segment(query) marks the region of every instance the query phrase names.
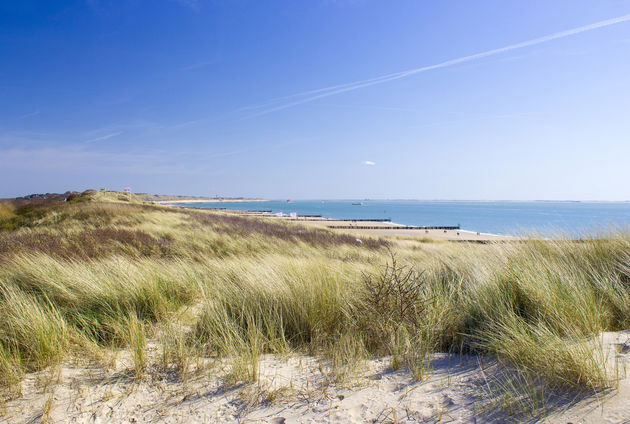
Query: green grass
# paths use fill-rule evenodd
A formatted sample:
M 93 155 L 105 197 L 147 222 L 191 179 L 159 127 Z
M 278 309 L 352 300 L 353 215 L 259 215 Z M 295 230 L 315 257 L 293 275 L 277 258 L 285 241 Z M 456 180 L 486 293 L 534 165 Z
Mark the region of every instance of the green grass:
M 596 335 L 630 327 L 630 235 L 620 232 L 592 240 L 525 241 L 484 245 L 433 243 L 404 239 L 391 241 L 373 240 L 358 245 L 351 237 L 267 219 L 243 218 L 227 213 L 178 209 L 147 204 L 110 193 L 90 192 L 62 204 L 3 206 L 0 214 L 0 300 L 0 382 L 17 394 L 23 373 L 40 370 L 84 353 L 124 348 L 130 351 L 136 376 L 141 377 L 149 366 L 146 350 L 148 338 L 161 343 L 161 370 L 175 369 L 185 379 L 195 354 L 224 358 L 231 365 L 226 383 L 233 385 L 256 381 L 259 355 L 270 353 L 282 355 L 295 351 L 328 359 L 340 377 L 366 358 L 391 355 L 393 368 L 408 368 L 416 379 L 422 379 L 430 369 L 429 355 L 434 351 L 485 353 L 517 371 L 524 381 L 543 381 L 548 389 L 601 390 L 615 385 Z

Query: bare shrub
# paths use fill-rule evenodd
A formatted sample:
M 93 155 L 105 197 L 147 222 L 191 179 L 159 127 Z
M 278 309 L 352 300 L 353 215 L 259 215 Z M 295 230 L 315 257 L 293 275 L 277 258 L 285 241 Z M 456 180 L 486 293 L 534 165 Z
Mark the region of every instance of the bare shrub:
M 399 264 L 394 254 L 390 252 L 391 258 L 380 274 L 363 274 L 364 291 L 358 302 L 351 306 L 354 321 L 364 338 L 366 347 L 373 353 L 386 353 L 392 355 L 392 365 L 395 370 L 403 366 L 410 369 L 417 380 L 423 378 L 427 365 L 427 355 L 433 351 L 435 341 L 428 320 L 424 319 L 425 307 L 429 300 L 426 295 L 424 273 L 416 270 L 412 267 Z
M 391 262 L 387 263 L 380 274 L 363 274 L 364 291 L 358 302 L 352 306 L 355 318 L 359 326 L 370 335 L 370 340 L 379 346 L 383 338 L 388 340 L 397 327 L 403 327 L 413 330 L 417 329 L 420 324 L 421 317 L 426 301 L 423 297 L 423 287 L 424 283 L 423 274 L 408 266 L 400 265 L 394 254 L 391 254 Z

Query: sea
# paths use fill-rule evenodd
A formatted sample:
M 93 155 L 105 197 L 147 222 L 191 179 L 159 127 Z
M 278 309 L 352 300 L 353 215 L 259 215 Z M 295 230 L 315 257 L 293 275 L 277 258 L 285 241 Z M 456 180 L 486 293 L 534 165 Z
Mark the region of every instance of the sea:
M 532 235 L 577 237 L 604 234 L 614 230 L 630 228 L 630 202 L 543 201 L 440 201 L 394 200 L 272 200 L 259 202 L 183 203 L 178 205 L 201 208 L 220 209 L 229 209 L 289 214 L 294 213 L 298 216 L 311 215 L 318 215 L 325 218 L 342 219 L 389 219 L 392 223 L 411 226 L 459 226 L 463 230 L 476 232 L 509 235 Z

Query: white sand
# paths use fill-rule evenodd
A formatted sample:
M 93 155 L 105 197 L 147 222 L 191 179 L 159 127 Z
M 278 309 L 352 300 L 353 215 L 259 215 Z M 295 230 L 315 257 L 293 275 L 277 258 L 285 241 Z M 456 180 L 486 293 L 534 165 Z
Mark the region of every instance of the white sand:
M 493 361 L 481 357 L 435 354 L 431 363 L 431 370 L 423 381 L 415 382 L 407 371 L 391 371 L 389 358 L 369 361 L 358 366 L 356 370 L 337 380 L 327 365 L 311 357 L 301 356 L 282 358 L 267 356 L 260 362 L 258 382 L 230 389 L 224 387 L 226 364 L 206 360 L 198 371 L 185 384 L 175 374 L 149 369 L 143 380 L 135 380 L 130 371 L 130 360 L 123 353 L 112 371 L 65 363 L 49 384 L 51 371 L 28 375 L 22 385 L 22 396 L 5 404 L 0 423 L 38 422 L 46 417 L 50 422 L 103 423 L 109 422 L 222 423 L 374 423 L 445 422 L 464 423 L 505 422 L 506 416 L 500 408 L 499 395 L 494 383 L 509 373 Z M 574 404 L 550 403 L 546 405 L 549 416 L 543 422 L 558 423 L 620 423 L 630 421 L 630 380 L 621 373 L 619 389 L 604 397 L 591 397 Z M 630 332 L 604 334 L 604 348 L 622 369 L 630 362 Z M 160 353 L 154 345 L 152 356 L 156 361 Z M 48 409 L 49 413 L 42 418 L 42 412 Z

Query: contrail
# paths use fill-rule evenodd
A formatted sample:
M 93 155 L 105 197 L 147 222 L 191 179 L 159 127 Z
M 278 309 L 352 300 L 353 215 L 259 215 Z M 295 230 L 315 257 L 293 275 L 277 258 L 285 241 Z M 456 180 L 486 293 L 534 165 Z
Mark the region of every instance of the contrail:
M 112 133 L 102 136 L 90 139 L 85 141 L 85 143 L 92 143 L 94 142 L 106 140 L 119 135 L 122 134 L 122 130 L 121 132 L 116 132 Z
M 248 116 L 253 117 L 263 115 L 334 95 L 407 77 L 419 73 L 451 66 L 495 55 L 514 50 L 532 46 L 562 38 L 624 22 L 630 21 L 630 14 L 563 31 L 526 41 L 458 58 L 435 64 L 389 74 L 378 77 L 303 92 L 275 99 L 258 106 L 252 106 L 242 109 L 254 109 L 264 107 L 274 103 L 292 98 L 307 97 L 266 109 Z

